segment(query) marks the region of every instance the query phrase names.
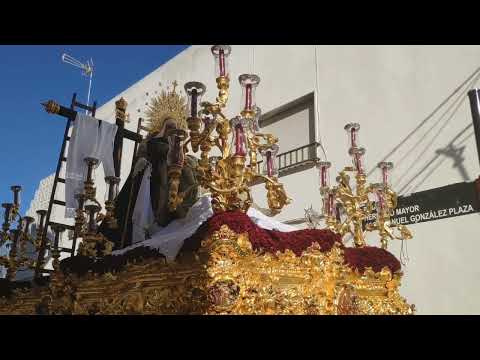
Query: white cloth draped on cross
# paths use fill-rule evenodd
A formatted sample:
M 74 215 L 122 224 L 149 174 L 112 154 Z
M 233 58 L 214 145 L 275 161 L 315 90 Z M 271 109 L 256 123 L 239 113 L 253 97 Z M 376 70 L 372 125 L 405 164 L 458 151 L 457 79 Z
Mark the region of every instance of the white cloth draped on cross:
M 74 195 L 83 191 L 85 176 L 87 167 L 84 159 L 89 157 L 98 159 L 103 165 L 105 176 L 115 176 L 113 156 L 114 139 L 117 131 L 117 125 L 96 119 L 83 113 L 78 113 L 73 123 L 71 137 L 68 149 L 65 180 L 65 201 L 66 205 L 65 218 L 74 218 L 77 205 Z

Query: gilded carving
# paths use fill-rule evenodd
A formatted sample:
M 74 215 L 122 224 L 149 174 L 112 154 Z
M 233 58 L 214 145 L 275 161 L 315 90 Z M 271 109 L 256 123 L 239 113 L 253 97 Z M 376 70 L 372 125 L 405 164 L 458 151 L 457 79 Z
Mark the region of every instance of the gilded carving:
M 49 288 L 35 295 L 31 292 L 17 291 L 13 300 L 0 299 L 0 313 L 38 313 L 37 309 L 48 308 L 48 314 L 99 314 L 108 315 L 131 314 L 285 314 L 331 315 L 378 314 L 413 314 L 414 310 L 398 292 L 402 273 L 393 274 L 386 268 L 377 274 L 368 268 L 362 275 L 344 264 L 342 248 L 335 246 L 330 250 L 323 253 L 316 242 L 299 257 L 289 250 L 275 254 L 254 252 L 246 234 L 237 234 L 224 225 L 210 237 L 205 239 L 196 256 L 169 264 L 157 259 L 129 265 L 125 271 L 100 275 L 90 274 L 80 278 L 73 275 L 65 275 L 58 272 L 53 275 Z

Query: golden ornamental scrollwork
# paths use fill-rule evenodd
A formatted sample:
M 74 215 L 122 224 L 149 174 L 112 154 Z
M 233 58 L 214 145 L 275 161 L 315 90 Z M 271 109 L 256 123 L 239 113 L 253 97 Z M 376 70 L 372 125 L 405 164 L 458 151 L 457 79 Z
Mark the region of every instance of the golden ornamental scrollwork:
M 201 247 L 196 256 L 173 264 L 166 264 L 162 259 L 152 259 L 130 264 L 121 272 L 100 275 L 90 274 L 80 277 L 59 272 L 54 273 L 47 292 L 35 294 L 30 291 L 16 291 L 14 300 L 0 299 L 0 313 L 37 313 L 41 307 L 46 314 L 111 314 L 273 314 L 345 315 L 364 314 L 414 314 L 415 308 L 399 295 L 401 273 L 392 274 L 388 267 L 377 273 L 370 269 L 360 273 L 345 264 L 342 247 L 338 244 L 324 253 L 316 242 L 297 257 L 292 251 L 272 253 L 262 253 L 253 250 L 247 234 L 237 234 L 224 224 L 220 229 L 202 241 Z
M 239 116 L 229 119 L 225 116 L 224 111 L 229 98 L 230 75 L 228 67 L 228 59 L 231 52 L 230 45 L 216 45 L 211 48 L 216 64 L 216 80 L 218 92 L 215 103 L 201 100 L 206 91 L 206 86 L 196 81 L 188 82 L 184 87 L 187 94 L 187 124 L 189 138 L 183 143 L 185 151 L 191 150 L 194 154 L 200 151 L 200 157 L 197 177 L 201 186 L 212 194 L 212 207 L 215 212 L 219 212 L 235 210 L 247 211 L 253 202 L 250 192 L 250 186 L 257 180 L 265 181 L 268 203 L 273 216 L 291 202 L 278 178 L 278 171 L 276 155 L 278 151 L 278 138 L 270 134 L 262 134 L 258 123 L 261 113 L 260 109 L 255 103 L 255 90 L 261 80 L 257 75 L 245 74 L 239 76 L 239 81 L 242 88 L 242 99 L 243 105 Z M 259 152 L 264 158 L 264 170 L 259 172 L 257 157 Z M 215 150 L 219 155 L 210 154 Z

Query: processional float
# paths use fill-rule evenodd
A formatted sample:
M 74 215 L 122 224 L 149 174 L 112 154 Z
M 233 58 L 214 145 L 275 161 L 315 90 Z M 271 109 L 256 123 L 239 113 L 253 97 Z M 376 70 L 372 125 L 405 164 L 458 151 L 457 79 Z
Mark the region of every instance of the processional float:
M 239 76 L 242 93 L 242 108 L 239 115 L 229 120 L 224 114 L 230 87 L 229 56 L 232 48 L 223 44 L 211 47 L 215 62 L 218 95 L 215 102 L 202 101 L 207 88 L 199 82 L 189 82 L 183 86 L 187 95 L 186 114 L 186 128 L 173 129 L 168 135 L 169 147 L 167 161 L 169 181 L 168 206 L 171 211 L 182 203 L 184 195 L 179 189 L 179 180 L 186 154 L 199 154 L 196 172 L 200 186 L 211 193 L 211 203 L 214 214 L 190 240 L 199 245 L 192 251 L 181 252 L 174 263 L 166 263 L 160 254 L 130 258 L 120 265 L 117 257 L 112 255 L 112 243 L 98 231 L 99 222 L 104 222 L 113 228 L 124 225 L 116 222 L 115 215 L 120 173 L 106 180 L 109 185 L 104 214 L 96 198 L 95 185 L 90 175 L 97 159 L 85 159 L 87 167 L 84 192 L 77 197 L 78 203 L 75 231 L 81 242 L 78 253 L 60 262 L 56 253 L 52 271 L 46 284 L 23 288 L 13 287 L 15 270 L 23 260 L 14 251 L 1 261 L 11 274 L 4 286 L 10 290 L 0 301 L 0 313 L 33 314 L 367 314 L 412 314 L 414 310 L 398 292 L 402 275 L 400 263 L 386 248 L 390 239 L 408 239 L 412 236 L 405 226 L 391 224 L 390 213 L 396 206 L 396 195 L 389 182 L 390 163 L 379 163 L 382 182 L 367 185 L 363 163 L 364 149 L 358 145 L 359 124 L 348 124 L 345 128 L 348 134 L 352 164 L 341 171 L 334 187 L 329 184 L 329 162 L 319 162 L 320 187 L 327 230 L 302 230 L 286 233 L 258 228 L 246 214 L 253 203 L 250 188 L 261 181 L 265 184 L 270 215 L 278 214 L 291 200 L 280 182 L 276 158 L 279 140 L 275 135 L 263 133 L 259 125 L 260 109 L 255 102 L 255 91 L 260 82 L 258 75 L 244 74 Z M 2 236 L 3 242 L 32 241 L 27 234 L 31 218 L 22 219 L 19 230 L 9 231 L 12 206 L 4 204 L 6 209 Z M 182 104 L 182 97 L 177 94 L 174 89 L 161 95 L 167 104 Z M 367 246 L 365 232 L 378 231 L 381 247 Z M 50 100 L 44 106 L 49 113 L 57 114 L 67 110 Z M 116 170 L 121 157 L 121 142 L 117 136 L 115 150 Z M 120 137 L 124 136 L 124 116 L 117 116 Z M 347 247 L 342 239 L 349 234 L 354 238 L 354 247 Z M 126 102 L 122 99 L 117 102 L 117 110 L 125 114 Z M 56 226 L 53 250 L 57 251 L 60 228 Z M 48 239 L 40 234 L 35 244 L 48 244 Z M 377 214 L 375 222 L 366 223 L 366 219 L 373 211 Z M 84 271 L 76 271 L 80 262 Z M 260 169 L 258 155 L 262 157 Z M 350 183 L 352 175 L 356 184 Z

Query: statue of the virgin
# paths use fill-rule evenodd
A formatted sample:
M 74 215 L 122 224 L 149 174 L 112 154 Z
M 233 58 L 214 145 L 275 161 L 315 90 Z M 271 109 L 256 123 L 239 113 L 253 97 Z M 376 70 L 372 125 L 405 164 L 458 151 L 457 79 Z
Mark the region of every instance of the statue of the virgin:
M 186 106 L 184 98 L 177 94 L 174 87 L 171 92 L 163 91 L 160 96 L 153 99 L 146 114 L 149 133 L 139 146 L 134 158 L 132 169 L 116 200 L 115 207 L 115 215 L 118 225 L 117 229 L 110 229 L 106 223 L 101 225 L 99 231 L 115 244 L 114 250 L 120 249 L 149 238 L 149 232 L 168 225 L 173 220 L 185 217 L 188 211 L 198 198 L 198 188 L 195 171 L 197 163 L 195 158 L 191 156 L 185 156 L 182 166 L 178 191 L 183 196 L 183 201 L 172 211 L 169 205 L 169 188 L 171 179 L 168 174 L 167 156 L 169 152 L 169 135 L 173 130 L 186 130 Z

